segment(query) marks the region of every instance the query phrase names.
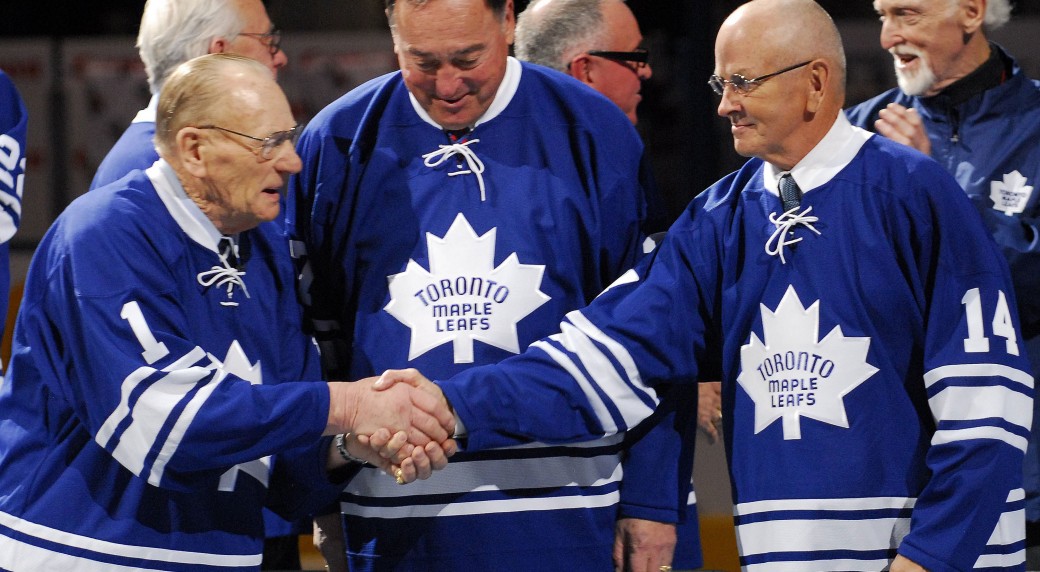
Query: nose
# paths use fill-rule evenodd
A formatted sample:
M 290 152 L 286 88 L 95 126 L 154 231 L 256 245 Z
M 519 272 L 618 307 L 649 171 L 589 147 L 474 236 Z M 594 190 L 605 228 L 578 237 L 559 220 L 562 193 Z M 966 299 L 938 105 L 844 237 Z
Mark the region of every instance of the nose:
M 283 49 L 279 49 L 272 57 L 271 66 L 276 73 L 288 63 L 287 55 Z
M 302 170 L 302 160 L 290 142 L 285 142 L 276 159 L 275 167 L 280 173 L 296 174 Z
M 883 49 L 888 50 L 895 46 L 900 44 L 904 41 L 901 35 L 901 30 L 899 24 L 892 18 L 885 18 L 882 22 L 880 37 L 880 42 Z
M 636 70 L 641 81 L 645 81 L 651 78 L 653 74 L 651 64 L 647 61 L 646 65 Z
M 717 110 L 717 114 L 721 117 L 728 117 L 732 114 L 741 110 L 740 100 L 740 96 L 732 86 L 728 84 L 724 84 L 723 94 L 720 97 L 720 101 Z
M 455 68 L 449 65 L 445 65 L 438 69 L 435 78 L 435 89 L 436 97 L 440 99 L 452 100 L 457 98 L 465 91 L 464 84 L 461 73 Z

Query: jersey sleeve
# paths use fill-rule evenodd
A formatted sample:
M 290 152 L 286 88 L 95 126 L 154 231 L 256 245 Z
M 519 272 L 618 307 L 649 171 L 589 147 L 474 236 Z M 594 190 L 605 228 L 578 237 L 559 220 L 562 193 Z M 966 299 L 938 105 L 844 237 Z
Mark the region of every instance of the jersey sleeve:
M 53 231 L 41 247 L 49 252 L 35 260 L 20 324 L 39 377 L 50 385 L 56 403 L 65 403 L 88 430 L 96 444 L 130 472 L 155 486 L 180 490 L 211 489 L 228 486 L 243 471 L 266 483 L 270 463 L 261 460 L 277 452 L 316 443 L 327 421 L 329 395 L 323 383 L 278 383 L 276 371 L 264 372 L 261 361 L 253 361 L 236 341 L 220 339 L 220 344 L 191 339 L 199 324 L 191 324 L 175 282 L 195 279 L 175 274 L 173 264 L 158 257 L 148 241 L 116 226 L 92 233 L 74 232 L 55 238 L 68 230 L 67 225 Z M 280 324 L 268 324 L 272 329 L 272 345 L 297 343 L 301 352 L 307 351 L 308 340 L 279 339 Z
M 627 447 L 623 461 L 624 477 L 621 486 L 620 516 L 670 523 L 679 523 L 687 507 L 691 484 L 696 426 L 695 415 L 697 408 L 697 384 L 679 384 L 657 387 L 661 402 L 654 414 L 626 434 Z
M 698 282 L 694 268 L 704 262 L 694 259 L 707 250 L 695 248 L 689 252 L 674 245 L 694 241 L 693 233 L 674 231 L 684 223 L 680 218 L 659 249 L 636 268 L 624 274 L 584 310 L 569 313 L 561 325 L 561 332 L 532 344 L 526 352 L 492 366 L 476 367 L 439 382 L 448 400 L 456 410 L 467 431 L 467 448 L 475 450 L 519 444 L 533 440 L 552 443 L 592 439 L 629 430 L 651 415 L 661 400 L 652 386 L 664 380 L 693 380 L 697 378 L 697 357 L 703 355 L 707 313 L 700 308 L 713 288 L 708 284 Z
M 910 532 L 904 539 L 898 551 L 931 571 L 960 570 L 998 565 L 1007 549 L 1001 530 L 1014 529 L 1014 518 L 1021 519 L 1022 461 L 1031 425 L 1033 385 L 1017 315 L 1011 279 L 1004 260 L 958 188 L 950 188 L 948 196 L 933 195 L 930 207 L 932 220 L 921 251 L 936 253 L 920 271 L 925 280 L 929 300 L 924 359 L 923 383 L 935 428 L 925 460 L 932 475 L 913 507 Z
M 6 75 L 0 72 L 0 243 L 7 243 L 17 231 L 20 221 L 26 161 L 26 137 L 28 116 L 24 103 L 14 85 Z

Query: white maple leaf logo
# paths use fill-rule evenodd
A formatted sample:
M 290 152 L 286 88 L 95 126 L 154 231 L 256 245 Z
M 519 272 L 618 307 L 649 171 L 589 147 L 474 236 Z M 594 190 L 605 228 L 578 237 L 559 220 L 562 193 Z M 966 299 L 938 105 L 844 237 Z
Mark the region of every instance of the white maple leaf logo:
M 843 397 L 879 370 L 865 361 L 871 340 L 866 337 L 845 337 L 838 325 L 822 340 L 818 341 L 819 319 L 819 300 L 806 310 L 793 287 L 789 287 L 774 313 L 761 305 L 763 335 L 768 344 L 764 344 L 753 331 L 749 343 L 741 347 L 741 371 L 737 381 L 755 403 L 755 434 L 759 433 L 777 419 L 782 417 L 784 439 L 801 439 L 800 416 L 806 417 L 843 428 L 849 428 Z
M 520 264 L 516 253 L 511 253 L 501 265 L 494 267 L 496 228 L 479 237 L 461 212 L 442 239 L 427 233 L 430 270 L 426 270 L 410 259 L 404 272 L 388 277 L 390 301 L 383 309 L 411 329 L 409 360 L 413 360 L 430 350 L 450 341 L 453 345 L 454 363 L 472 363 L 474 339 L 516 354 L 520 351 L 516 324 L 551 298 L 539 290 L 545 265 Z
M 218 361 L 213 355 L 209 354 L 213 367 L 218 370 L 213 383 L 219 383 L 228 375 L 233 375 L 254 385 L 262 384 L 262 369 L 259 361 L 254 364 L 250 364 L 250 360 L 237 340 L 234 340 L 231 345 L 223 362 Z M 234 491 L 236 487 L 239 473 L 245 473 L 253 477 L 264 486 L 268 485 L 271 463 L 271 457 L 267 456 L 260 459 L 234 466 L 222 474 L 218 487 L 220 491 Z
M 1027 184 L 1027 178 L 1016 170 L 1004 175 L 1002 181 L 991 181 L 990 185 L 991 189 L 990 197 L 994 204 L 994 210 L 1001 211 L 1008 216 L 1023 212 L 1033 191 L 1033 187 Z

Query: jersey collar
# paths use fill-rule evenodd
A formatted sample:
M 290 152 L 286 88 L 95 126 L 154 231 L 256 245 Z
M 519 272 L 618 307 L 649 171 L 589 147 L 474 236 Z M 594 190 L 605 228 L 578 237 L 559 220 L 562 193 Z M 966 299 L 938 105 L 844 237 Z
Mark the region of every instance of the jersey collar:
M 491 104 L 484 114 L 475 122 L 474 127 L 493 119 L 503 111 L 511 101 L 517 91 L 522 73 L 522 65 L 514 57 L 508 56 L 505 74 L 501 83 Z M 435 122 L 422 107 L 409 90 L 409 98 L 413 108 L 422 120 L 439 130 L 444 128 Z

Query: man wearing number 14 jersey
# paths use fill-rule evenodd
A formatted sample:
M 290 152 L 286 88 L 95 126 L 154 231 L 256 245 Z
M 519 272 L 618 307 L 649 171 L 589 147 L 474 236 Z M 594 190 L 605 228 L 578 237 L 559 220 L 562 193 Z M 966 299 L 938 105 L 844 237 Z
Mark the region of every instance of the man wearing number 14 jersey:
M 734 517 L 742 565 L 746 572 L 1023 570 L 1024 552 L 1022 461 L 1031 423 L 1033 380 L 1022 342 L 1008 266 L 957 182 L 937 163 L 914 150 L 851 126 L 841 109 L 844 98 L 845 59 L 836 27 L 821 6 L 808 0 L 753 0 L 736 9 L 719 30 L 711 88 L 720 96 L 718 113 L 729 120 L 736 151 L 752 159 L 699 195 L 668 232 L 648 263 L 564 321 L 559 334 L 538 342 L 526 354 L 441 381 L 440 386 L 468 432 L 467 451 L 515 444 L 523 439 L 572 441 L 624 430 L 650 413 L 660 383 L 685 379 L 721 379 L 725 441 L 734 493 Z M 385 379 L 413 378 L 410 372 L 389 373 Z

